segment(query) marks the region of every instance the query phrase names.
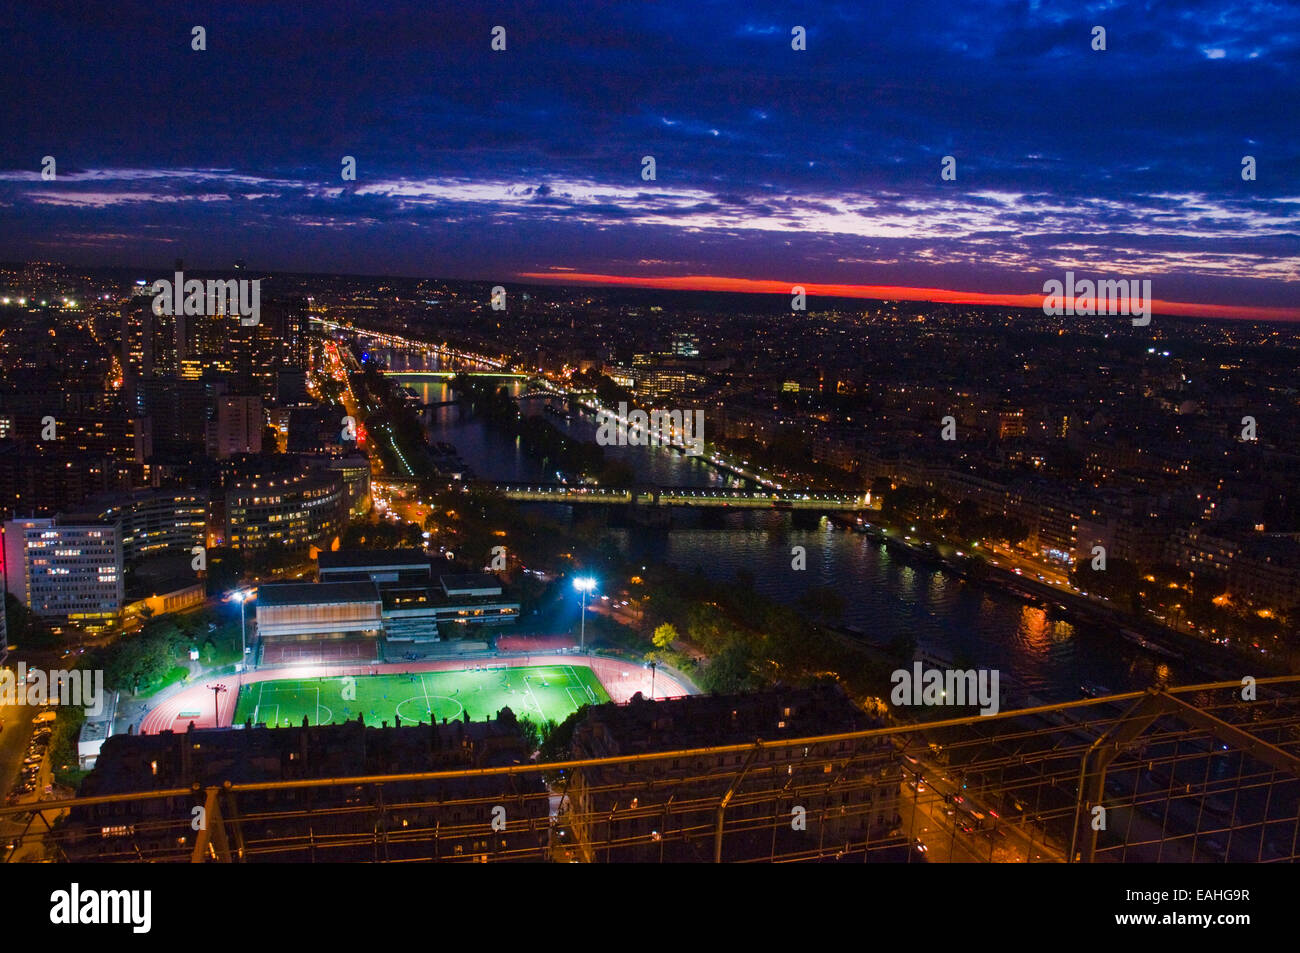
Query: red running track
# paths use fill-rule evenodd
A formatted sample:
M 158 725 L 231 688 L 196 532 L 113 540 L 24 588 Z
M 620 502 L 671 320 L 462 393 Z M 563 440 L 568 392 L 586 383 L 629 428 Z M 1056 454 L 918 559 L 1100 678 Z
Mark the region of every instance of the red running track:
M 639 664 L 595 656 L 541 655 L 353 665 L 300 665 L 264 669 L 210 682 L 204 680 L 184 689 L 145 714 L 139 729 L 141 734 L 153 734 L 163 731 L 185 731 L 192 721 L 196 728 L 224 727 L 231 724 L 240 685 L 272 680 L 410 673 L 437 671 L 457 671 L 483 664 L 516 667 L 539 665 L 586 665 L 594 672 L 614 703 L 626 703 L 637 692 L 650 697 L 651 673 Z M 655 698 L 681 697 L 690 694 L 678 681 L 660 671 L 654 677 Z M 218 683 L 227 685 L 228 691 L 217 696 L 219 712 L 215 723 L 213 692 L 204 685 Z M 199 714 L 181 717 L 182 712 Z

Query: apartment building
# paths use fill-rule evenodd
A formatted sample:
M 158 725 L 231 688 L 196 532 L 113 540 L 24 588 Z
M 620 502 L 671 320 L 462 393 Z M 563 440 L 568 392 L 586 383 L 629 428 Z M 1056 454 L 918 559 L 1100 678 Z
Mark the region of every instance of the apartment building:
M 8 521 L 4 525 L 4 573 L 6 589 L 37 615 L 95 626 L 112 622 L 120 615 L 125 599 L 121 526 L 117 523 L 72 521 L 54 517 Z

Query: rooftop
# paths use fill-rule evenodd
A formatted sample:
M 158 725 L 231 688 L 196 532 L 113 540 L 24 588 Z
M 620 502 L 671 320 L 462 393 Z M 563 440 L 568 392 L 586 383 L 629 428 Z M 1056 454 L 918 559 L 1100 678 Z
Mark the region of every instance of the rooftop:
M 316 604 L 379 602 L 379 594 L 373 582 L 360 582 L 280 583 L 263 584 L 258 587 L 257 602 L 259 607 Z
M 472 574 L 446 575 L 439 577 L 443 588 L 448 594 L 463 593 L 476 590 L 491 590 L 500 591 L 502 587 L 500 580 L 494 575 L 487 573 L 475 573 Z

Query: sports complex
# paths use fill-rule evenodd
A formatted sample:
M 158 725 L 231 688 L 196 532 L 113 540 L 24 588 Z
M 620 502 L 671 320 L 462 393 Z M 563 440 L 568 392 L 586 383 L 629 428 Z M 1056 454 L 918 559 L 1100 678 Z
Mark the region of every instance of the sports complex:
M 460 637 L 469 623 L 488 631 L 516 622 L 520 606 L 505 594 L 500 579 L 489 573 L 435 576 L 423 551 L 401 550 L 339 550 L 318 554 L 318 581 L 261 584 L 256 590 L 255 645 L 251 668 L 238 675 L 197 677 L 158 702 L 139 722 L 140 733 L 248 725 L 275 727 L 334 724 L 360 720 L 371 727 L 490 720 L 503 708 L 538 723 L 560 722 L 584 705 L 629 701 L 635 694 L 661 699 L 693 693 L 670 674 L 645 668 L 642 662 L 574 651 L 572 635 L 542 636 L 498 635 L 494 651 L 487 641 L 468 641 L 482 650 L 466 651 Z M 403 661 L 377 661 L 403 651 Z
M 146 713 L 138 729 L 143 733 L 229 726 L 250 723 L 280 728 L 292 725 L 337 723 L 362 718 L 367 725 L 426 723 L 468 718 L 474 722 L 493 718 L 506 706 L 519 718 L 559 722 L 583 705 L 626 701 L 639 692 L 645 697 L 666 698 L 691 694 L 685 687 L 661 670 L 652 674 L 641 663 L 610 658 L 556 653 L 365 665 L 295 665 L 191 682 Z

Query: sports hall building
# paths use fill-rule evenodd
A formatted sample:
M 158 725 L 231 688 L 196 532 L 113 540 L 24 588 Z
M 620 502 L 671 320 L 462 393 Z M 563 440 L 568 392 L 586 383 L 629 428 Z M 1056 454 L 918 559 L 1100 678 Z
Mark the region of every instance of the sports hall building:
M 480 626 L 493 627 L 513 623 L 519 616 L 520 604 L 506 595 L 500 581 L 490 573 L 434 576 L 429 559 L 419 550 L 364 551 L 344 550 L 319 553 L 318 582 L 264 584 L 257 589 L 256 626 L 262 664 L 323 661 L 369 661 L 411 653 L 426 654 L 438 643 L 476 633 Z

